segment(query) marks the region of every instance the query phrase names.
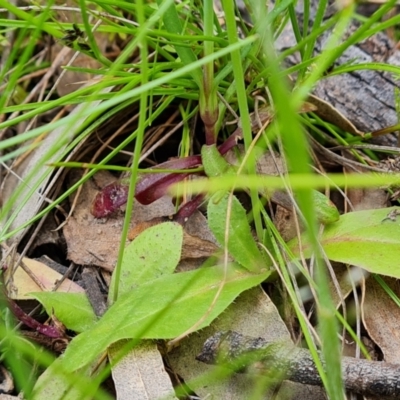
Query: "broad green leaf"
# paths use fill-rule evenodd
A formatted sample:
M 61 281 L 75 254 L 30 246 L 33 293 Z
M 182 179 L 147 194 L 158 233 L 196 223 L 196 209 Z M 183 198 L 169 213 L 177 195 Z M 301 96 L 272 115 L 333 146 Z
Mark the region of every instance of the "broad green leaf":
M 30 293 L 44 306 L 48 315 L 54 314 L 67 328 L 77 332 L 82 332 L 92 327 L 97 320 L 96 316 L 89 301 L 84 293 L 44 292 L 38 292 L 34 293 Z
M 395 215 L 400 208 L 394 207 L 390 208 L 352 212 L 341 216 L 340 220 L 326 226 L 320 238 L 321 243 L 329 259 L 358 266 L 371 272 L 400 278 L 400 216 Z M 312 248 L 306 234 L 301 237 L 301 250 L 305 257 L 311 257 Z M 300 255 L 299 243 L 296 238 L 287 244 L 296 255 Z
M 222 266 L 216 266 L 183 273 L 168 275 L 140 286 L 135 290 L 120 297 L 107 311 L 95 326 L 74 338 L 66 350 L 63 360 L 63 367 L 69 371 L 75 370 L 93 361 L 97 355 L 106 350 L 109 345 L 121 339 L 137 338 L 158 339 L 174 338 L 181 334 L 191 327 L 204 316 L 212 303 L 217 292 L 223 275 Z M 229 265 L 228 274 L 225 285 L 213 308 L 198 328 L 198 330 L 210 324 L 219 314 L 225 310 L 240 293 L 260 283 L 268 277 L 269 273 L 264 270 L 261 274 L 250 274 L 236 265 Z
M 148 228 L 139 235 L 125 248 L 121 272 L 121 280 L 119 286 L 119 295 L 126 293 L 145 283 L 153 280 L 163 275 L 173 273 L 180 259 L 183 237 L 183 230 L 181 225 L 173 222 L 166 222 Z M 115 283 L 114 274 L 110 285 L 109 298 L 113 298 Z
M 261 253 L 252 235 L 247 219 L 246 212 L 236 197 L 233 195 L 229 225 L 229 238 L 227 246 L 229 252 L 235 259 L 240 264 L 251 272 L 258 272 L 271 265 Z M 209 227 L 222 247 L 225 243 L 225 232 L 227 211 L 229 195 L 228 193 L 217 192 L 209 201 L 207 212 Z
M 77 400 L 75 399 L 86 400 L 93 399 L 93 393 L 97 392 L 100 382 L 95 380 L 93 376 L 93 366 L 89 366 L 75 372 L 67 372 L 62 367 L 62 358 L 59 357 L 44 371 L 35 383 L 32 399 L 37 400 L 49 399 L 56 400 Z

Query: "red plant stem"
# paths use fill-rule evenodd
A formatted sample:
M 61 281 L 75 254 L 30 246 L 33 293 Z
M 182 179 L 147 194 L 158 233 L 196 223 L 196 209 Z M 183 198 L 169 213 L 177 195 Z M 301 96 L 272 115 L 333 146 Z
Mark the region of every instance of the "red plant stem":
M 182 206 L 180 208 L 174 217 L 174 221 L 178 222 L 179 224 L 183 225 L 192 214 L 196 211 L 199 206 L 203 201 L 205 196 L 203 194 L 199 194 L 194 198 L 186 203 Z
M 197 166 L 201 166 L 202 163 L 200 155 L 191 156 L 175 160 L 171 160 L 161 164 L 151 170 L 155 171 L 158 169 L 171 169 L 182 170 L 192 168 Z M 167 176 L 172 175 L 184 175 L 186 174 L 163 173 L 148 174 L 139 181 L 136 186 L 136 196 L 139 195 L 140 196 L 142 191 L 148 190 L 151 187 L 153 187 L 160 182 L 163 182 Z
M 34 330 L 48 337 L 53 338 L 60 338 L 64 336 L 56 327 L 42 324 L 37 321 L 23 311 L 13 300 L 9 300 L 9 305 L 11 310 L 17 319 L 24 324 Z
M 148 205 L 160 198 L 167 193 L 169 187 L 173 184 L 181 181 L 188 177 L 191 173 L 161 173 L 146 174 L 137 184 L 135 190 L 135 197 L 141 204 Z M 97 218 L 104 218 L 111 214 L 127 202 L 128 190 L 128 185 L 120 182 L 115 182 L 106 186 L 102 191 L 98 193 L 93 203 L 91 213 Z M 163 163 L 152 169 L 154 172 L 158 169 L 166 169 L 183 170 L 203 165 L 200 154 L 187 157 L 168 161 Z M 183 223 L 194 211 L 202 201 L 203 196 L 191 200 L 179 210 L 176 218 Z M 233 133 L 219 148 L 221 155 L 226 153 L 237 144 L 237 140 L 242 139 L 242 131 L 239 127 Z
M 173 184 L 181 181 L 188 177 L 191 174 L 178 173 L 180 174 L 166 174 L 157 182 L 143 190 L 139 191 L 136 191 L 135 197 L 141 204 L 146 205 L 150 204 L 160 198 L 167 193 L 169 187 Z
M 231 149 L 235 146 L 237 145 L 238 140 L 242 139 L 243 137 L 241 128 L 237 128 L 218 148 L 219 151 L 221 155 L 225 154 Z

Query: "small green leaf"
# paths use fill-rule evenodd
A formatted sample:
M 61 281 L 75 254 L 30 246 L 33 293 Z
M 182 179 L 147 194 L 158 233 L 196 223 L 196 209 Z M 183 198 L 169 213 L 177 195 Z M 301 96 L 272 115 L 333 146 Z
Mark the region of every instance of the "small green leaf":
M 261 253 L 252 235 L 247 219 L 246 212 L 236 197 L 233 196 L 231 206 L 231 212 L 229 224 L 229 238 L 227 246 L 229 252 L 235 259 L 240 264 L 251 272 L 258 272 L 263 268 L 269 267 L 272 264 L 266 260 Z M 221 246 L 224 246 L 225 240 L 225 231 L 228 202 L 229 197 L 228 193 L 223 194 L 218 191 L 209 201 L 207 214 L 209 226 Z
M 136 338 L 159 339 L 175 338 L 191 327 L 205 315 L 213 302 L 223 275 L 222 267 L 216 266 L 177 274 L 167 275 L 138 287 L 137 289 L 122 296 L 115 302 L 93 328 L 75 337 L 66 349 L 63 360 L 63 366 L 67 371 L 72 371 L 90 363 L 112 343 L 122 339 Z M 269 271 L 257 275 L 246 273 L 242 268 L 230 264 L 226 282 L 223 290 L 212 309 L 198 329 L 205 327 L 231 304 L 234 299 L 242 292 L 264 281 L 268 277 Z
M 82 332 L 92 327 L 97 320 L 96 316 L 89 301 L 84 293 L 44 292 L 30 293 L 34 297 L 44 306 L 48 315 L 54 314 L 67 328 L 77 332 Z
M 203 145 L 201 149 L 202 162 L 205 172 L 208 177 L 214 177 L 229 173 L 234 173 L 234 167 L 226 161 L 219 151 L 215 144 L 211 145 Z
M 322 193 L 314 190 L 313 189 L 312 193 L 317 221 L 325 225 L 338 221 L 340 217 L 339 211 L 330 199 Z
M 329 259 L 361 267 L 371 272 L 400 278 L 400 218 L 396 213 L 400 208 L 393 207 L 382 209 L 361 211 L 349 213 L 341 216 L 339 221 L 326 226 L 320 241 Z M 302 245 L 301 250 L 305 257 L 310 257 L 312 253 L 312 247 L 306 235 L 301 238 Z M 298 239 L 294 239 L 287 244 L 294 254 L 300 255 Z
M 119 286 L 119 296 L 145 283 L 153 280 L 163 275 L 173 273 L 180 259 L 183 239 L 183 231 L 182 226 L 177 223 L 171 222 L 166 222 L 148 228 L 139 235 L 125 248 L 123 260 L 121 268 L 121 280 Z M 114 274 L 110 285 L 109 298 L 113 298 L 115 283 Z

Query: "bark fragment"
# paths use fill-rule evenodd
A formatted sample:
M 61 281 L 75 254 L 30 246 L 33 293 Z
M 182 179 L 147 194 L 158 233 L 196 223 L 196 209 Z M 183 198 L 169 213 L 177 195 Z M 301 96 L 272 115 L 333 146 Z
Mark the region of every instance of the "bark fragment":
M 205 343 L 201 353 L 197 356 L 197 360 L 210 364 L 221 363 L 237 371 L 246 372 L 253 372 L 264 375 L 274 373 L 279 375 L 281 379 L 305 384 L 322 386 L 322 382 L 309 351 L 292 345 L 288 342 L 268 342 L 261 338 L 255 338 L 243 335 L 233 331 L 228 331 L 217 333 L 209 338 Z M 364 360 L 347 357 L 342 357 L 342 366 L 343 380 L 346 389 L 359 394 L 393 398 L 400 398 L 400 365 L 382 362 Z

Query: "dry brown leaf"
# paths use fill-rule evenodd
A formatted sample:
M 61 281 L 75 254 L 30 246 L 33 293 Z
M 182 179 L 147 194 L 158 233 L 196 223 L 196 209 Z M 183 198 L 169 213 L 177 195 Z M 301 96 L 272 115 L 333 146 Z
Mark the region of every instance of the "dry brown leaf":
M 378 209 L 382 208 L 387 207 L 388 196 L 385 190 L 381 188 L 351 188 L 353 187 L 347 189 L 346 194 L 352 206 L 352 211 L 357 211 L 373 209 Z M 356 169 L 360 173 L 365 172 L 359 168 L 353 167 L 354 169 L 345 168 L 345 172 L 351 174 L 358 173 L 353 170 Z M 349 159 L 354 160 L 356 159 L 350 154 L 344 151 L 343 156 Z
M 197 209 L 190 217 L 185 224 L 185 232 L 190 235 L 195 236 L 205 241 L 211 242 L 218 246 L 218 244 L 215 238 L 208 225 L 207 218 Z
M 357 129 L 350 120 L 347 119 L 340 111 L 324 100 L 314 95 L 310 95 L 307 101 L 313 104 L 318 108 L 314 112 L 322 119 L 327 122 L 329 122 L 347 132 L 360 136 L 364 136 L 364 133 Z
M 220 248 L 213 243 L 199 238 L 200 237 L 190 235 L 184 231 L 183 240 L 183 244 L 182 248 L 181 259 L 192 258 L 205 258 L 209 257 L 215 253 Z
M 64 70 L 63 67 L 58 67 L 58 75 L 63 74 L 57 85 L 57 93 L 61 97 L 75 91 L 94 78 L 94 75 L 87 72 Z M 82 53 L 81 52 L 69 66 L 96 70 L 102 67 L 102 64 L 93 58 Z M 72 14 L 64 12 L 56 12 L 56 18 L 64 22 L 75 23 L 81 23 L 83 18 L 78 14 Z M 94 32 L 94 37 L 98 46 L 100 53 L 104 54 L 105 50 L 109 43 L 109 35 L 104 33 Z M 51 49 L 51 61 L 53 62 L 59 53 L 65 46 L 62 40 L 53 45 Z M 73 1 L 67 0 L 64 6 L 74 7 L 75 5 Z M 75 52 L 72 48 L 69 53 L 70 57 L 65 61 L 67 62 L 71 59 Z M 89 3 L 89 8 L 94 8 Z
M 159 217 L 153 219 L 149 221 L 146 221 L 140 222 L 131 229 L 129 230 L 127 238 L 131 241 L 132 241 L 139 235 L 147 229 L 151 227 L 168 221 L 168 218 L 163 217 Z
M 87 83 L 94 80 L 95 76 L 92 74 L 85 72 L 80 72 L 76 71 L 66 70 L 59 68 L 58 71 L 60 75 L 63 71 L 64 72 L 62 76 L 58 82 L 57 88 L 57 92 L 60 97 L 67 95 L 77 90 Z M 81 53 L 76 58 L 69 66 L 82 68 L 93 69 L 93 70 L 98 69 L 102 66 L 99 62 L 90 57 L 86 55 Z M 64 47 L 57 43 L 53 48 L 52 54 L 54 59 L 58 53 Z M 75 52 L 71 49 L 70 55 L 72 56 Z
M 188 220 L 185 224 L 185 233 L 189 234 L 203 240 L 207 242 L 208 246 L 212 246 L 213 243 L 216 249 L 220 248 L 219 247 L 217 241 L 212 233 L 209 228 L 208 223 L 206 218 L 200 211 L 196 210 Z M 209 258 L 208 257 L 192 258 L 188 258 L 182 259 L 178 266 L 176 270 L 179 272 L 188 271 L 194 270 L 204 264 L 205 258 Z M 213 254 L 218 256 L 218 252 Z
M 264 152 L 260 153 L 260 151 L 256 156 L 256 164 L 257 172 L 261 175 L 266 175 L 277 176 L 281 174 L 285 174 L 287 170 L 285 166 L 284 162 L 280 154 L 275 152 L 272 154 L 268 151 Z M 245 150 L 243 145 L 237 145 L 235 150 L 231 150 L 227 152 L 225 157 L 226 161 L 233 165 L 238 166 L 245 154 Z
M 112 375 L 117 395 L 117 400 L 129 400 L 134 399 L 153 400 L 158 399 L 173 400 L 177 400 L 173 387 L 168 374 L 165 370 L 162 358 L 155 344 L 148 341 L 141 343 L 133 349 L 128 352 L 117 364 L 112 367 Z M 111 362 L 118 360 L 121 352 L 128 341 L 122 340 L 111 345 L 108 350 L 108 355 Z
M 358 211 L 372 209 L 376 209 L 383 208 L 387 206 L 388 196 L 384 189 L 376 188 L 371 189 L 365 188 L 349 188 L 347 192 L 347 196 L 349 200 L 353 206 L 353 211 Z
M 393 363 L 398 363 L 400 358 L 400 332 L 399 328 L 400 314 L 400 309 L 384 290 L 376 280 L 371 277 L 366 281 L 365 288 L 365 294 L 364 301 L 362 305 L 362 316 L 364 325 L 370 337 L 381 349 L 386 362 Z M 393 278 L 389 278 L 385 277 L 384 280 L 397 296 L 400 297 L 400 290 L 399 281 Z
M 296 221 L 294 213 L 278 205 L 274 217 L 274 223 L 277 229 L 285 242 L 286 242 L 294 238 L 297 234 Z M 301 223 L 300 219 L 297 218 L 298 223 Z
M 11 265 L 5 272 L 5 281 L 8 282 L 7 289 L 9 297 L 16 300 L 22 300 L 33 299 L 33 297 L 29 295 L 29 293 L 43 291 L 21 267 L 17 268 L 13 275 L 12 281 L 10 278 Z M 52 291 L 57 283 L 63 276 L 42 262 L 24 257 L 22 260 L 25 264 L 35 276 L 42 286 L 47 291 Z M 84 293 L 84 289 L 75 283 L 68 279 L 65 279 L 57 290 L 59 292 L 80 293 Z

